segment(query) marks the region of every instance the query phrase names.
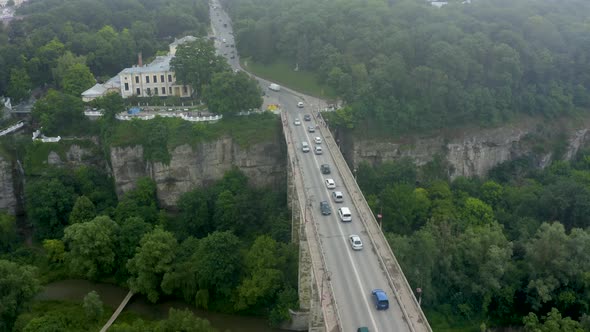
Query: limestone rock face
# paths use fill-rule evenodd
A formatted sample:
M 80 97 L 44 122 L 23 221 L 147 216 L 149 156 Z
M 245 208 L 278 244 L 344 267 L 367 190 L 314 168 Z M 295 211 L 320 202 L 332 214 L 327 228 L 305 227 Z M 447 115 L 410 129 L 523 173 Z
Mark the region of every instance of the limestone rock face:
M 179 146 L 170 152 L 171 158 L 169 164 L 147 161 L 143 157 L 143 150 L 142 146 L 122 147 L 111 148 L 111 165 L 118 196 L 134 188 L 137 179 L 141 177 L 150 177 L 156 182 L 160 204 L 167 207 L 173 207 L 182 194 L 198 187 L 206 186 L 222 178 L 225 173 L 235 167 L 239 169 L 248 177 L 251 184 L 258 187 L 275 186 L 283 181 L 286 173 L 285 167 L 286 159 L 280 145 L 273 142 L 259 143 L 245 149 L 234 143 L 231 138 L 227 137 L 218 140 L 202 143 L 194 148 L 187 144 Z
M 491 129 L 479 129 L 457 133 L 434 135 L 430 137 L 406 137 L 397 141 L 381 141 L 357 139 L 348 142 L 346 154 L 351 162 L 353 167 L 357 167 L 360 162 L 366 161 L 372 164 L 378 164 L 385 161 L 396 160 L 406 157 L 414 161 L 416 165 L 421 166 L 432 160 L 435 155 L 441 155 L 450 165 L 450 178 L 461 177 L 484 176 L 494 167 L 500 163 L 533 153 L 533 148 L 536 142 L 530 140 L 531 135 L 536 135 L 536 127 L 533 123 L 528 125 L 508 126 Z M 575 156 L 579 149 L 590 141 L 590 130 L 585 128 L 580 128 L 565 131 L 566 136 L 569 137 L 566 151 L 562 158 L 567 161 Z M 551 151 L 537 156 L 538 166 L 542 168 L 550 164 L 553 157 Z
M 13 215 L 16 214 L 18 208 L 17 193 L 15 189 L 14 175 L 12 162 L 1 157 L 0 158 L 0 210 L 6 211 L 8 213 Z

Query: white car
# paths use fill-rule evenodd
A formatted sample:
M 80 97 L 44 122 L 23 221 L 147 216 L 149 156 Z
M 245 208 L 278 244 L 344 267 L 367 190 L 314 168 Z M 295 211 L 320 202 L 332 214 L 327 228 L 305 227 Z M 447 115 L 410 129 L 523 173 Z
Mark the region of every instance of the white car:
M 359 236 L 352 234 L 354 235 L 350 235 L 349 238 L 350 243 L 353 250 L 361 250 L 363 249 L 363 245 L 361 240 Z
M 332 179 L 329 178 L 325 180 L 326 187 L 329 189 L 334 189 L 336 188 L 335 181 Z
M 319 137 L 315 137 L 314 140 L 315 144 L 321 144 L 322 142 L 322 141 L 321 137 L 317 136 Z
M 301 125 L 301 122 L 297 117 L 294 121 L 294 125 L 299 126 Z
M 304 107 L 304 103 L 302 102 L 298 102 L 297 107 L 299 108 L 303 108 Z
M 321 146 L 316 145 L 314 148 L 314 153 L 317 155 L 321 155 L 323 152 Z

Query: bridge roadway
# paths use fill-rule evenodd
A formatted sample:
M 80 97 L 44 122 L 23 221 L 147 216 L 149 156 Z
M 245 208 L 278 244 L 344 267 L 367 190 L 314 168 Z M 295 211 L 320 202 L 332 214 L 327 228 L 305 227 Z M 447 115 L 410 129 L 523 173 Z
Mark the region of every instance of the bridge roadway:
M 318 282 L 321 305 L 325 318 L 338 320 L 339 331 L 355 331 L 357 327 L 366 326 L 370 331 L 391 332 L 410 331 L 414 332 L 432 331 L 411 290 L 384 236 L 377 226 L 376 221 L 341 154 L 329 130 L 323 126 L 319 110 L 327 105 L 325 101 L 300 94 L 285 88 L 278 92 L 268 90 L 269 81 L 256 77 L 265 93 L 264 104 L 280 104 L 283 111 L 285 141 L 291 142 L 289 159 L 295 162 L 295 176 L 302 176 L 303 196 L 305 205 L 311 205 L 309 209 L 303 209 L 302 222 L 314 223 L 313 232 L 317 232 L 315 237 L 319 238 L 323 271 L 318 271 L 318 255 L 312 255 L 315 274 L 327 272 L 329 281 Z M 224 54 L 233 69 L 241 69 L 237 50 L 229 46 L 235 44 L 229 18 L 221 8 L 217 0 L 210 1 L 212 30 L 216 38 L 215 44 L 219 54 Z M 372 302 L 371 292 L 376 287 L 386 291 L 390 300 L 390 309 L 378 312 Z M 350 207 L 354 221 L 348 223 L 339 222 L 337 209 L 343 206 Z M 362 251 L 353 251 L 347 239 L 352 233 L 361 236 L 364 246 Z M 313 151 L 313 139 L 317 136 L 322 138 L 323 155 L 315 155 Z M 332 215 L 322 216 L 319 207 L 319 201 L 328 201 L 332 210 Z M 334 203 L 329 195 L 336 190 L 344 193 L 344 203 Z M 329 164 L 333 171 L 329 176 L 320 173 L 320 164 Z M 324 184 L 325 178 L 333 178 L 337 188 L 329 191 Z M 312 152 L 302 153 L 301 141 L 309 142 Z M 319 125 L 320 129 L 313 133 L 306 131 L 309 125 Z M 313 115 L 312 121 L 304 121 L 302 116 L 307 113 Z M 325 321 L 330 332 L 334 322 Z M 305 108 L 297 108 L 298 101 L 304 102 Z M 302 122 L 300 126 L 293 125 L 296 118 Z M 335 307 L 330 304 L 332 296 L 335 301 Z M 315 242 L 307 236 L 311 246 Z

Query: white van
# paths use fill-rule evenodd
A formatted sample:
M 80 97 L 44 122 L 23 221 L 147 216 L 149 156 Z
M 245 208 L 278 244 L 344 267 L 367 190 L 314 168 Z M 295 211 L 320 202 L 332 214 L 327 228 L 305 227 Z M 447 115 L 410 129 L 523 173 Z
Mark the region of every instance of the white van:
M 341 221 L 346 222 L 351 222 L 352 220 L 352 216 L 350 211 L 348 207 L 342 207 L 338 209 L 338 213 Z
M 268 88 L 271 90 L 276 91 L 280 91 L 281 88 L 280 85 L 273 83 L 271 83 Z
M 301 147 L 303 152 L 309 152 L 310 150 L 309 144 L 305 141 L 301 143 Z

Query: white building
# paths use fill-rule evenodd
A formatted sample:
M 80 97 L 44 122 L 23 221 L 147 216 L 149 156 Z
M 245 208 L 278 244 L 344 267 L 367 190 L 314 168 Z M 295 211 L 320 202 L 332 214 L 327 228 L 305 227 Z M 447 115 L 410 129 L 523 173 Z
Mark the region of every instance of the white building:
M 175 74 L 170 67 L 170 62 L 173 57 L 171 54 L 164 56 L 159 56 L 149 64 L 142 66 L 135 66 L 131 68 L 127 68 L 119 73 L 120 87 L 121 97 L 126 98 L 133 96 L 145 97 L 152 96 L 171 96 L 190 97 L 192 90 L 190 86 L 177 84 Z
M 171 69 L 170 62 L 174 56 L 178 45 L 198 39 L 192 36 L 186 36 L 173 42 L 169 46 L 169 53 L 165 56 L 157 56 L 150 64 L 142 65 L 140 56 L 138 65 L 122 70 L 119 74 L 103 84 L 98 84 L 87 90 L 82 93 L 82 99 L 87 102 L 99 97 L 103 96 L 109 92 L 114 91 L 118 92 L 124 98 L 135 96 L 143 97 L 156 96 L 169 96 L 190 97 L 193 91 L 189 85 L 177 84 L 175 74 Z

